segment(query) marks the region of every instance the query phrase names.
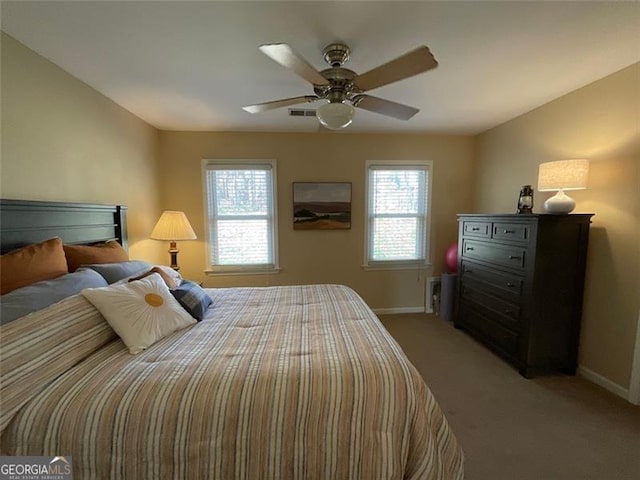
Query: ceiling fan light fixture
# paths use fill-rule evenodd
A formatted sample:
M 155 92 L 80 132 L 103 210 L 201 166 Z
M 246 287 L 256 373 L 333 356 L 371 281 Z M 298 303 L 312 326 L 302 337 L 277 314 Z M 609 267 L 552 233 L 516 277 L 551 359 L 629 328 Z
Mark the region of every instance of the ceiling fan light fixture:
M 316 110 L 316 115 L 321 124 L 328 129 L 335 130 L 339 130 L 345 128 L 351 124 L 355 115 L 355 108 L 349 104 L 336 102 L 323 105 Z

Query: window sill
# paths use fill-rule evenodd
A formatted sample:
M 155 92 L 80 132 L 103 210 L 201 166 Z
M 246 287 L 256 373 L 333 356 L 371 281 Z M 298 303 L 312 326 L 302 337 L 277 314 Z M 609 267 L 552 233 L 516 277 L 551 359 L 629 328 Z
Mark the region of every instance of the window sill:
M 278 267 L 274 268 L 262 269 L 253 269 L 225 270 L 205 270 L 204 273 L 208 276 L 234 276 L 253 275 L 257 275 L 278 274 L 282 270 Z
M 428 269 L 433 266 L 429 263 L 410 263 L 394 262 L 390 262 L 385 264 L 365 264 L 360 266 L 366 271 L 396 270 L 415 270 Z

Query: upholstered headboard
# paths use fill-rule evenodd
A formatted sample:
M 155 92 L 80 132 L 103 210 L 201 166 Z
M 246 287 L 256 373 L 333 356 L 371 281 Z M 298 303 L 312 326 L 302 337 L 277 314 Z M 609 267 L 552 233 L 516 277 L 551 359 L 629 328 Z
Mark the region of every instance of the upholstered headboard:
M 69 244 L 89 244 L 114 239 L 118 240 L 125 249 L 127 248 L 126 206 L 59 202 L 34 201 L 0 199 L 0 249 L 2 253 L 30 244 L 38 243 L 56 236 L 62 238 L 63 242 Z

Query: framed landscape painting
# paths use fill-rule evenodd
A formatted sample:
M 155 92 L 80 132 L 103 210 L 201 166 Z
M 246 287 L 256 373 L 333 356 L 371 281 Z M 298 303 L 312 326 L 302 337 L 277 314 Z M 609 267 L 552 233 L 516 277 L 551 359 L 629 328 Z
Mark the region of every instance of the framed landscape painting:
M 306 230 L 319 229 L 323 230 L 334 229 L 351 229 L 351 183 L 347 182 L 293 182 L 294 230 Z

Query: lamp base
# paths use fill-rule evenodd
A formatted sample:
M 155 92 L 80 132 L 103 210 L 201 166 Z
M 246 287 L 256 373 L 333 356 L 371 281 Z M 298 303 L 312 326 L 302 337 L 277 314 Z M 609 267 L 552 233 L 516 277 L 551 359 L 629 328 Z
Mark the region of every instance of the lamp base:
M 556 194 L 545 201 L 544 206 L 546 212 L 550 214 L 568 214 L 574 210 L 576 204 L 574 200 L 563 192 L 563 190 L 559 190 Z
M 170 247 L 168 251 L 170 253 L 171 259 L 171 263 L 170 267 L 177 271 L 181 269 L 178 265 L 177 260 L 177 256 L 179 252 L 177 248 L 177 244 L 175 241 L 171 241 L 173 242 L 170 242 Z

